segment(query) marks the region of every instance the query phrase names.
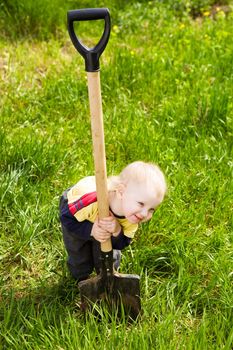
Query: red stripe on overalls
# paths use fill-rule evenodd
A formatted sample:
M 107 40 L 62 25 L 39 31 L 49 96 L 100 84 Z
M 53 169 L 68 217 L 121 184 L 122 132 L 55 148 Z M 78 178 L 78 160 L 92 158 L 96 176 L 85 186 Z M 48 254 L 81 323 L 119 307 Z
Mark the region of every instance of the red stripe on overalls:
M 72 215 L 74 215 L 81 209 L 88 206 L 89 205 L 97 201 L 96 191 L 94 192 L 88 193 L 84 195 L 74 202 L 68 204 L 69 210 Z

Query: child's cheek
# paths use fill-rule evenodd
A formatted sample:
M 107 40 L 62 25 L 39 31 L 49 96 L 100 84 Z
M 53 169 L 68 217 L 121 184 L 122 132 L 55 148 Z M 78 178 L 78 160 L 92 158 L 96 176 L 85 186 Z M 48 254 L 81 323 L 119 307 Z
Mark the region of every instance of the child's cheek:
M 151 215 L 150 213 L 144 221 L 145 222 L 149 221 L 152 217 L 152 213 Z

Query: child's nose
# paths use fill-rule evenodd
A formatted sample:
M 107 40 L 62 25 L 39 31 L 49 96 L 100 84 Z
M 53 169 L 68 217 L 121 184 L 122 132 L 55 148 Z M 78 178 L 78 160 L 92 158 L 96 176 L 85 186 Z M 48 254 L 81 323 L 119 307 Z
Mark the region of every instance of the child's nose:
M 141 215 L 144 217 L 142 218 L 146 218 L 148 215 L 148 210 L 144 208 L 143 210 L 142 208 Z

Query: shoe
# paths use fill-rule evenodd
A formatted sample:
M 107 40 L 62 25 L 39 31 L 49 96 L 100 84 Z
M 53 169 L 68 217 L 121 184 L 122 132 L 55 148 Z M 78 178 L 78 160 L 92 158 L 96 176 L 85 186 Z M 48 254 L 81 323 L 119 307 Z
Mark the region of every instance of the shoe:
M 113 249 L 113 266 L 115 271 L 118 271 L 120 266 L 121 256 L 121 251 L 116 249 Z

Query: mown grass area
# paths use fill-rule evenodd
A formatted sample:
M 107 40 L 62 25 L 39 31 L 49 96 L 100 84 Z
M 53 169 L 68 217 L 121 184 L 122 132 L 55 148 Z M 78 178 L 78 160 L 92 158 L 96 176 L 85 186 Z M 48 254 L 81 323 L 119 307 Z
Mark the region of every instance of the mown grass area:
M 62 191 L 82 177 L 93 173 L 89 111 L 84 61 L 74 49 L 62 23 L 66 21 L 61 15 L 59 34 L 32 36 L 27 31 L 17 39 L 17 31 L 11 38 L 5 32 L 0 41 L 1 148 L 0 159 L 1 223 L 0 274 L 1 302 L 0 317 L 0 348 L 7 349 L 179 349 L 231 349 L 233 340 L 232 286 L 233 266 L 232 239 L 232 194 L 233 64 L 233 16 L 229 1 L 227 7 L 203 8 L 200 17 L 192 18 L 189 11 L 182 13 L 173 8 L 170 2 L 108 2 L 112 17 L 112 33 L 107 47 L 101 59 L 101 73 L 108 174 L 118 173 L 128 162 L 139 159 L 157 162 L 166 174 L 169 190 L 165 201 L 155 214 L 151 222 L 141 227 L 131 247 L 124 251 L 121 272 L 140 274 L 143 314 L 136 322 L 130 323 L 123 315 L 121 320 L 109 314 L 104 307 L 99 309 L 101 321 L 91 314 L 84 316 L 79 309 L 79 294 L 66 269 L 66 257 L 61 236 L 58 218 L 58 202 Z M 97 40 L 101 31 L 101 24 L 83 24 L 78 29 L 87 43 Z M 71 2 L 70 9 L 81 6 Z M 90 2 L 82 2 L 83 7 L 91 6 Z M 96 6 L 106 5 L 99 1 Z

